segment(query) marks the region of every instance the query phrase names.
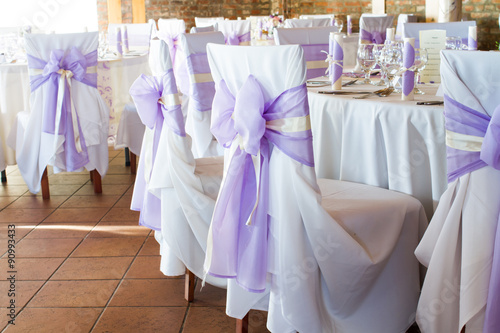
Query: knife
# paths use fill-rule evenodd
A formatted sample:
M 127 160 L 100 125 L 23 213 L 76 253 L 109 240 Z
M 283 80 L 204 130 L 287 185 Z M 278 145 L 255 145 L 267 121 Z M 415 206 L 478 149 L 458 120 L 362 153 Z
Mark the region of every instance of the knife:
M 420 105 L 440 105 L 444 104 L 444 101 L 427 101 L 425 102 L 418 102 L 415 104 Z

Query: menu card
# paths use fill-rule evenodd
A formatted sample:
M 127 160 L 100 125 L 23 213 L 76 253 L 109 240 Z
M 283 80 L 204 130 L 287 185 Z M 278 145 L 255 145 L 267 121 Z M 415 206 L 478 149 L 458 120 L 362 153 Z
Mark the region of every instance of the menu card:
M 446 30 L 422 30 L 419 32 L 420 48 L 427 48 L 428 56 L 428 61 L 423 71 L 420 72 L 421 77 L 420 81 L 428 83 L 432 81 L 433 82 L 440 82 L 440 50 L 445 49 L 446 41 Z

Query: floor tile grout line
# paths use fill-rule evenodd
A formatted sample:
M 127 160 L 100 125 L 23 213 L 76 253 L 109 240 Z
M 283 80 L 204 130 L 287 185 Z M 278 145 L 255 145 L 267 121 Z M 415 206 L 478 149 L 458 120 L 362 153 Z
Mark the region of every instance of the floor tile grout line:
M 185 325 L 187 320 L 188 313 L 191 307 L 192 303 L 193 302 L 188 302 L 186 309 L 186 311 L 180 328 L 179 333 L 182 333 L 184 330 Z M 195 282 L 194 289 L 196 292 L 196 287 L 198 284 L 199 279 L 197 278 L 195 278 Z

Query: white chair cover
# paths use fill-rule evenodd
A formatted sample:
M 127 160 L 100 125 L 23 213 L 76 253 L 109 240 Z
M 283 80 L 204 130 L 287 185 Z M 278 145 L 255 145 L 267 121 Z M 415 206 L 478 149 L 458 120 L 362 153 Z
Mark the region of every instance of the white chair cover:
M 329 63 L 325 62 L 326 54 L 320 51 L 324 51 L 328 52 L 329 38 L 330 33 L 338 31 L 336 27 L 315 27 L 313 28 L 295 28 L 291 29 L 285 28 L 279 28 L 275 30 L 275 44 L 277 45 L 300 44 L 304 49 L 307 71 L 307 79 L 324 75 Z
M 335 16 L 332 14 L 319 14 L 315 15 L 301 15 L 300 14 L 299 19 L 312 19 L 329 18 L 331 20 L 333 20 Z
M 443 194 L 427 230 L 415 253 L 422 264 L 428 267 L 417 311 L 417 321 L 423 333 L 459 332 L 466 324 L 466 332 L 491 332 L 483 329 L 493 257 L 493 251 L 500 210 L 500 172 L 489 165 L 466 174 L 449 183 L 447 191 Z M 500 54 L 493 52 L 467 52 L 443 50 L 441 54 L 441 76 L 444 95 L 482 114 L 492 117 L 500 102 L 498 91 L 500 84 L 500 78 L 497 74 L 500 69 Z
M 464 21 L 462 22 L 433 23 L 405 23 L 403 26 L 403 37 L 410 37 L 415 38 L 415 47 L 418 48 L 419 46 L 419 30 L 430 30 L 435 29 L 446 30 L 446 36 L 451 37 L 459 37 L 462 39 L 462 43 L 468 45 L 468 34 L 469 26 L 476 26 L 476 21 Z
M 399 14 L 398 17 L 396 30 L 395 37 L 396 40 L 400 40 L 402 39 L 404 34 L 403 32 L 405 23 L 416 23 L 417 21 L 417 16 L 413 14 Z
M 42 130 L 44 113 L 54 111 L 44 105 L 53 101 L 54 96 L 49 96 L 48 83 L 46 82 L 31 93 L 31 113 L 22 142 L 17 142 L 17 162 L 20 171 L 30 191 L 36 194 L 40 189 L 40 180 L 45 167 L 49 164 L 54 166 L 54 172 L 65 171 L 67 167 L 64 149 L 65 141 L 64 135 L 56 136 Z M 106 174 L 108 166 L 108 146 L 107 142 L 108 132 L 109 110 L 96 88 L 71 78 L 71 98 L 74 104 L 79 124 L 88 152 L 88 163 L 84 166 L 88 170 L 97 170 L 102 177 Z M 53 50 L 62 50 L 67 53 L 74 47 L 85 56 L 95 50 L 95 64 L 97 65 L 98 32 L 90 33 L 68 34 L 49 35 L 31 34 L 25 36 L 27 54 L 48 63 Z M 32 70 L 32 65 L 28 58 L 31 74 L 39 74 Z M 87 73 L 95 72 L 95 68 L 87 67 Z
M 360 43 L 374 43 L 377 39 L 376 43 L 383 44 L 385 40 L 386 30 L 388 28 L 393 28 L 393 21 L 394 17 L 386 15 L 370 15 L 362 14 L 360 18 L 359 24 L 360 30 Z M 380 40 L 375 36 L 376 33 L 380 36 Z
M 322 18 L 300 19 L 289 19 L 285 20 L 284 25 L 285 28 L 296 28 L 317 27 L 326 27 L 331 26 L 331 23 L 332 19 L 328 17 L 326 18 Z
M 412 253 L 427 222 L 423 209 L 417 200 L 399 193 L 359 184 L 327 180 L 321 189 L 325 198 L 324 209 L 321 205 L 321 196 L 313 168 L 297 162 L 274 145 L 269 164 L 269 218 L 268 287 L 264 293 L 251 293 L 243 289 L 233 280 L 228 280 L 227 315 L 241 319 L 251 308 L 269 310 L 267 328 L 273 332 L 403 332 L 411 325 L 419 294 L 419 275 L 418 262 Z M 242 48 L 228 46 L 208 45 L 209 59 L 215 82 L 224 80 L 232 94 L 236 95 L 250 73 L 263 86 L 264 101 L 269 101 L 287 90 L 304 84 L 306 73 L 302 51 L 297 45 Z M 263 57 L 274 61 L 265 62 L 259 61 Z
M 128 46 L 129 52 L 140 53 L 145 53 L 149 52 L 149 48 L 151 37 L 153 30 L 156 30 L 156 26 L 152 24 L 152 21 L 147 23 L 121 24 L 108 24 L 108 35 L 109 49 L 112 51 L 116 51 L 116 45 L 117 35 L 116 37 L 117 28 L 123 29 L 124 25 L 126 27 L 128 38 Z M 122 43 L 126 43 L 125 42 L 122 38 Z M 121 31 L 121 32 L 123 36 L 123 31 Z
M 191 151 L 191 140 L 189 136 L 182 136 L 171 128 L 173 118 L 165 117 L 160 134 L 156 133 L 157 128 L 146 128 L 142 145 L 143 153 L 140 158 L 135 187 L 130 209 L 141 211 L 141 217 L 145 225 L 161 225 L 160 230 L 155 230 L 155 237 L 160 245 L 161 262 L 160 269 L 165 275 L 171 276 L 184 275 L 186 267 L 198 277 L 202 277 L 207 235 L 214 204 L 222 178 L 223 158 L 208 158 L 195 160 Z M 157 214 L 146 211 L 151 208 L 145 201 L 149 192 L 155 195 L 161 201 L 161 221 L 150 221 L 146 219 L 158 218 Z M 226 283 L 224 279 L 210 278 L 208 282 L 217 286 L 224 287 Z M 164 52 L 164 59 L 165 73 L 172 67 L 168 52 Z M 155 137 L 157 141 L 157 153 L 153 158 Z M 184 130 L 184 122 L 175 124 L 180 130 Z M 159 112 L 155 107 L 151 112 Z M 175 100 L 174 96 L 169 100 Z
M 180 34 L 180 51 L 183 64 L 183 69 L 179 70 L 180 74 L 176 77 L 181 92 L 189 97 L 187 104 L 186 125 L 186 132 L 193 138 L 193 144 L 192 148 L 195 158 L 222 155 L 221 149 L 210 131 L 211 115 L 211 107 L 213 95 L 208 94 L 204 95 L 206 86 L 212 86 L 209 90 L 213 88 L 213 80 L 210 74 L 210 70 L 206 61 L 206 47 L 207 43 L 213 43 L 224 44 L 224 35 L 220 32 L 206 32 L 208 33 L 186 34 Z M 188 58 L 192 59 L 197 58 L 202 59 L 201 64 L 191 66 Z M 190 73 L 187 69 L 190 65 L 197 74 Z M 198 110 L 200 102 L 204 105 L 203 110 Z
M 158 19 L 158 30 L 160 33 L 164 32 L 169 35 L 173 37 L 174 37 L 181 33 L 185 33 L 186 32 L 186 28 L 185 21 L 181 19 L 175 19 L 177 18 L 169 19 L 160 19 L 162 18 Z
M 216 24 L 216 23 L 220 21 L 224 21 L 224 17 L 195 17 L 195 26 L 197 27 L 201 27 L 212 26 Z
M 225 20 L 217 22 L 216 30 L 222 32 L 226 40 L 226 44 L 229 44 L 229 39 L 231 34 L 235 34 L 235 36 L 240 38 L 241 40 L 238 45 L 250 45 L 251 22 L 246 20 Z
M 208 32 L 212 32 L 216 31 L 215 26 L 213 25 L 209 26 L 203 27 L 193 27 L 190 29 L 190 33 L 195 33 Z

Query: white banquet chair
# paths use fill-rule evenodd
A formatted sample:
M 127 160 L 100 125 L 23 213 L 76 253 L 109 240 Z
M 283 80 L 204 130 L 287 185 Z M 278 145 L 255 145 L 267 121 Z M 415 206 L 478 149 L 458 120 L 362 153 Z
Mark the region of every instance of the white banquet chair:
M 217 22 L 224 21 L 224 17 L 195 17 L 195 26 L 197 27 L 201 27 L 214 26 Z
M 155 237 L 160 245 L 161 262 L 160 269 L 166 276 L 176 276 L 186 274 L 186 300 L 192 301 L 194 296 L 194 276 L 202 277 L 208 230 L 215 200 L 222 179 L 223 157 L 195 159 L 191 151 L 191 139 L 185 132 L 184 121 L 172 67 L 167 48 L 163 60 L 165 71 L 154 76 L 141 75 L 134 83 L 130 90 L 142 121 L 146 127 L 139 164 L 130 209 L 140 211 L 140 224 L 155 230 Z M 226 281 L 214 278 L 208 282 L 224 288 Z
M 127 44 L 130 54 L 145 54 L 149 52 L 151 36 L 155 27 L 152 21 L 145 23 L 117 24 L 108 24 L 108 39 L 110 51 L 116 52 L 118 39 L 117 30 L 119 28 L 122 35 L 122 45 Z M 126 28 L 128 38 L 126 42 L 123 37 L 124 33 L 123 28 L 126 27 Z M 122 50 L 123 52 L 123 45 Z
M 405 23 L 416 23 L 418 19 L 416 15 L 412 14 L 399 14 L 398 16 L 396 29 L 395 34 L 395 38 L 396 40 L 400 40 L 403 38 L 404 34 L 403 32 Z
M 246 20 L 226 20 L 224 21 L 217 22 L 216 30 L 222 32 L 225 38 L 226 44 L 233 45 L 250 45 L 251 37 L 251 22 Z
M 306 19 L 286 19 L 284 23 L 284 27 L 287 28 L 297 28 L 318 27 L 327 27 L 332 25 L 331 23 L 332 19 L 330 18 L 310 18 Z
M 170 58 L 174 68 L 175 68 L 175 60 L 178 44 L 179 43 L 178 39 L 180 34 L 186 32 L 186 26 L 184 20 L 176 19 L 158 19 L 158 34 L 159 38 L 165 41 L 169 47 L 170 53 Z
M 309 14 L 305 15 L 301 15 L 300 14 L 299 19 L 318 19 L 327 18 L 333 21 L 333 20 L 335 16 L 332 14 Z
M 291 29 L 285 28 L 277 28 L 275 32 L 275 44 L 280 45 L 297 44 L 301 45 L 304 50 L 304 55 L 307 69 L 306 78 L 309 79 L 325 75 L 325 72 L 328 66 L 328 62 L 325 62 L 326 56 L 322 51 L 328 52 L 329 48 L 329 36 L 331 32 L 336 32 L 338 31 L 336 27 L 316 27 L 314 28 L 295 28 Z
M 417 321 L 423 333 L 460 332 L 465 327 L 465 332 L 498 332 L 500 328 L 498 313 L 499 306 L 500 240 L 499 218 L 500 214 L 500 173 L 498 139 L 500 96 L 498 92 L 500 78 L 497 74 L 500 69 L 500 55 L 495 52 L 470 51 L 466 52 L 442 50 L 441 55 L 441 79 L 445 100 L 445 122 L 447 137 L 448 188 L 442 196 L 427 230 L 415 253 L 422 264 L 428 267 L 417 311 Z
M 470 26 L 476 26 L 476 21 L 462 21 L 460 22 L 454 22 L 432 23 L 407 23 L 403 24 L 403 37 L 406 38 L 410 37 L 415 38 L 415 47 L 418 48 L 420 44 L 419 43 L 420 38 L 419 33 L 422 30 L 433 30 L 437 29 L 446 31 L 446 36 L 460 37 L 463 44 L 468 45 L 468 35 Z
M 379 44 L 383 44 L 386 38 L 386 28 L 393 28 L 393 21 L 394 17 L 387 15 L 370 15 L 362 14 L 360 18 L 359 24 L 360 30 L 359 43 L 369 44 L 372 43 Z
M 190 29 L 190 33 L 195 33 L 208 32 L 212 32 L 216 31 L 216 30 L 215 26 L 218 24 L 204 27 L 193 27 Z
M 360 184 L 332 180 L 316 180 L 312 150 L 307 91 L 305 84 L 306 71 L 303 50 L 297 45 L 243 48 L 209 44 L 208 48 L 209 60 L 217 90 L 214 98 L 212 131 L 225 147 L 225 172 L 212 219 L 205 267 L 209 275 L 229 277 L 226 311 L 229 316 L 242 319 L 250 309 L 269 310 L 267 328 L 273 332 L 403 332 L 412 324 L 420 290 L 419 264 L 413 253 L 427 224 L 424 210 L 418 200 L 404 194 Z M 261 56 L 271 61 L 261 63 Z
M 16 148 L 16 160 L 21 174 L 32 193 L 39 193 L 42 175 L 47 175 L 46 165 L 52 165 L 55 173 L 62 171 L 80 171 L 84 169 L 90 170 L 96 194 L 102 192 L 101 177 L 106 174 L 108 167 L 108 132 L 109 110 L 97 89 L 97 58 L 98 32 L 86 33 L 44 35 L 40 34 L 30 34 L 25 36 L 25 46 L 28 57 L 28 64 L 31 80 L 31 107 L 26 126 L 20 129 L 26 122 L 17 121 Z M 49 198 L 48 179 L 43 176 L 43 198 Z
M 220 32 L 205 32 L 207 33 L 187 34 L 181 34 L 179 38 L 180 46 L 178 57 L 182 67 L 176 77 L 177 83 L 183 95 L 183 99 L 182 103 L 186 105 L 185 109 L 186 125 L 186 131 L 191 137 L 193 141 L 192 149 L 195 158 L 214 156 L 221 155 L 221 149 L 210 131 L 211 115 L 211 109 L 213 98 L 215 91 L 214 84 L 208 64 L 206 49 L 207 43 L 215 43 L 224 44 L 224 35 Z

